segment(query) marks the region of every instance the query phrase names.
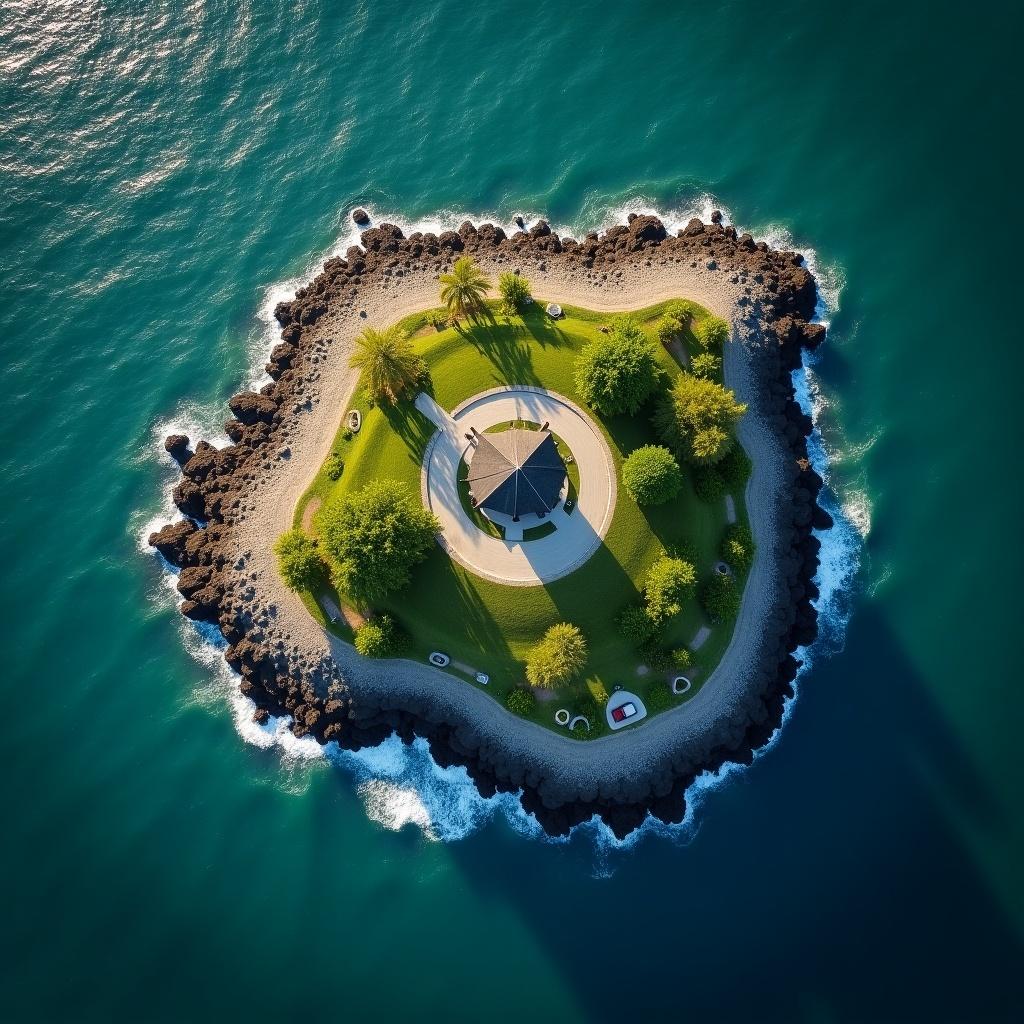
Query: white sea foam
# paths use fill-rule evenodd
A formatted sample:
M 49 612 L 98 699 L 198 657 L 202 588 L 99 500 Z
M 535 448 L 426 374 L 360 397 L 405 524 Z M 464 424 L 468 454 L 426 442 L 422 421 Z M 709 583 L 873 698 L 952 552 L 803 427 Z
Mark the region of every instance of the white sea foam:
M 498 817 L 522 835 L 552 843 L 569 841 L 547 837 L 534 818 L 524 813 L 515 794 L 482 797 L 464 769 L 438 767 L 422 738 L 407 746 L 395 735 L 376 747 L 354 752 L 292 736 L 287 718 L 272 718 L 263 726 L 252 722 L 253 703 L 239 692 L 237 676 L 223 660 L 224 642 L 215 628 L 180 621 L 186 648 L 211 671 L 211 683 L 194 696 L 200 703 L 229 704 L 241 739 L 256 747 L 280 752 L 283 787 L 301 793 L 306 772 L 332 765 L 352 777 L 370 819 L 388 830 L 417 827 L 428 840 L 459 841 Z M 793 377 L 798 400 L 817 426 L 808 443 L 810 460 L 827 483 L 820 500 L 835 520 L 835 529 L 822 533 L 818 585 L 819 638 L 811 648 L 796 652 L 803 662 L 794 691 L 816 655 L 841 650 L 864 539 L 870 527 L 870 507 L 864 487 L 834 494 L 829 485 L 832 464 L 858 462 L 876 438 L 856 447 L 837 444 L 831 449 L 821 427 L 833 412 L 814 375 L 812 355 Z M 653 837 L 685 845 L 698 833 L 701 807 L 708 794 L 744 773 L 743 766 L 727 765 L 715 773 L 704 773 L 688 789 L 685 821 L 669 826 L 651 817 L 622 842 L 597 818 L 576 827 L 573 833 L 593 843 L 595 874 L 610 875 L 615 855 Z M 266 288 L 250 340 L 249 387 L 258 388 L 268 380 L 262 367 L 279 334 L 272 310 L 312 277 L 326 259 L 358 244 L 361 231 L 346 215 L 342 232 L 329 249 L 310 261 L 301 274 Z M 555 231 L 578 238 L 593 230 L 625 221 L 630 213 L 657 215 L 673 233 L 695 216 L 707 222 L 713 209 L 722 211 L 724 224 L 732 223 L 728 208 L 705 192 L 678 207 L 662 211 L 642 196 L 612 205 L 591 201 L 571 224 L 552 224 Z M 749 230 L 774 246 L 799 250 L 819 284 L 818 320 L 827 323 L 837 309 L 844 279 L 841 267 L 822 262 L 812 247 L 796 245 L 786 229 L 771 224 Z M 519 228 L 501 215 L 444 210 L 415 221 L 366 204 L 372 226 L 395 222 L 405 233 L 454 230 L 465 220 L 496 223 L 510 234 Z M 223 444 L 222 409 L 183 405 L 175 415 L 153 428 L 156 442 L 173 431 Z M 142 550 L 149 532 L 176 517 L 170 499 L 171 483 L 164 492 L 164 514 L 135 521 Z M 773 750 L 796 703 L 796 696 L 786 702 L 781 726 L 755 755 L 755 761 Z M 167 568 L 161 602 L 178 601 L 172 567 Z M 538 213 L 522 210 L 527 229 L 540 218 Z

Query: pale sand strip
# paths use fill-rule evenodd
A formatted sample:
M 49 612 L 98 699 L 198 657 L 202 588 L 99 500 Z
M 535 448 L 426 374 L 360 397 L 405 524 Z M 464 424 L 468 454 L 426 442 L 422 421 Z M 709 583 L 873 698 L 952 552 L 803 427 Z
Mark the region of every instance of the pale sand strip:
M 583 799 L 612 795 L 642 798 L 649 788 L 643 769 L 667 769 L 674 760 L 688 764 L 717 723 L 743 699 L 756 662 L 754 639 L 779 596 L 772 519 L 784 485 L 785 451 L 752 409 L 741 423 L 738 436 L 756 466 L 745 495 L 757 550 L 732 642 L 714 673 L 693 700 L 626 733 L 580 743 L 511 715 L 489 695 L 428 666 L 411 662 L 368 662 L 320 628 L 295 595 L 286 590 L 276 573 L 271 547 L 275 538 L 291 525 L 296 503 L 326 456 L 357 381 L 347 362 L 354 336 L 368 323 L 382 326 L 438 303 L 435 275 L 421 272 L 384 284 L 363 297 L 366 319 L 360 318 L 357 309 L 332 311 L 317 324 L 319 337 L 334 339 L 327 360 L 319 365 L 306 389 L 313 402 L 311 410 L 292 417 L 287 438 L 292 457 L 273 463 L 254 484 L 245 521 L 230 531 L 237 554 L 251 551 L 247 572 L 257 593 L 253 604 L 277 608 L 265 635 L 270 642 L 280 639 L 292 659 L 314 664 L 333 654 L 356 696 L 365 694 L 383 707 L 412 706 L 438 720 L 465 721 L 486 756 L 526 764 L 541 793 L 563 799 L 568 785 Z M 720 273 L 675 263 L 655 266 L 624 265 L 619 278 L 596 283 L 555 265 L 548 273 L 536 272 L 528 262 L 522 266 L 539 299 L 609 311 L 635 309 L 674 297 L 689 297 L 735 324 L 742 289 Z M 749 363 L 743 343 L 729 345 L 725 357 L 726 382 L 745 400 L 753 395 Z M 517 264 L 508 260 L 479 259 L 484 270 L 493 274 Z

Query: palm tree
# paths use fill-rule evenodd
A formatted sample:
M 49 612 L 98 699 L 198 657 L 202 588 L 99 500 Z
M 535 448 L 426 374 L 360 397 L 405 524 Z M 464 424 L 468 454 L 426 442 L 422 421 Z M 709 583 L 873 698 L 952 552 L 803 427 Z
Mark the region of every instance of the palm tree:
M 423 378 L 425 369 L 423 361 L 413 350 L 412 343 L 403 334 L 397 324 L 383 331 L 368 326 L 356 340 L 358 350 L 351 356 L 350 365 L 364 373 L 366 391 L 376 400 L 385 400 L 394 403 L 419 386 Z
M 485 296 L 489 285 L 489 280 L 470 257 L 463 256 L 456 260 L 450 273 L 442 274 L 439 279 L 441 284 L 440 297 L 452 316 L 471 316 L 483 309 Z

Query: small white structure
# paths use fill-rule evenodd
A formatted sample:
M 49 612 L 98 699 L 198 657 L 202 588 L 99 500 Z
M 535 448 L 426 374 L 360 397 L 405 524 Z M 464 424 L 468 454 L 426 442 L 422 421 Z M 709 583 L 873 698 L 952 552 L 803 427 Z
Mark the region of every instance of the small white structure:
M 346 421 L 348 429 L 353 433 L 358 433 L 361 427 L 361 414 L 359 410 L 355 409 L 348 413 Z
M 560 305 L 552 302 L 546 306 L 546 313 L 554 319 L 558 319 L 562 317 L 563 314 Z
M 558 725 L 563 726 L 568 725 L 571 716 L 568 710 L 563 708 L 555 712 L 555 720 Z
M 672 692 L 677 695 L 681 695 L 686 693 L 691 689 L 692 683 L 688 677 L 681 675 L 676 677 L 672 681 Z
M 617 690 L 612 693 L 606 706 L 606 717 L 609 727 L 613 730 L 617 730 L 640 721 L 647 716 L 647 711 L 641 699 L 636 695 L 625 690 Z

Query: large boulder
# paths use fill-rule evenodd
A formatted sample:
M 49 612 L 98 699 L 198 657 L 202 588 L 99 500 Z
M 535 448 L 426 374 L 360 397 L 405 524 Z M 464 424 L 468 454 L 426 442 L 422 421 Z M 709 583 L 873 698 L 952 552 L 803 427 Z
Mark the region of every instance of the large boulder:
M 404 237 L 400 228 L 393 224 L 383 223 L 379 227 L 370 229 L 362 233 L 361 240 L 363 247 L 369 252 L 373 251 L 394 252 L 398 250 L 398 244 Z
M 446 248 L 455 251 L 462 251 L 464 247 L 464 242 L 462 238 L 458 233 L 449 230 L 442 233 L 438 239 L 438 245 L 442 248 Z
M 362 208 L 355 208 L 352 212 L 351 216 L 354 223 L 359 226 L 370 224 L 370 218 L 366 210 Z
M 273 400 L 266 396 L 252 392 L 242 392 L 232 397 L 229 401 L 229 406 L 236 419 L 247 425 L 252 424 L 258 421 L 271 422 L 277 410 L 277 405 Z
M 658 242 L 665 239 L 667 233 L 663 223 L 657 217 L 645 215 L 634 215 L 630 221 L 628 230 L 634 248 L 638 248 L 645 242 Z
M 165 449 L 175 460 L 180 465 L 184 464 L 191 457 L 192 453 L 189 448 L 189 439 L 187 435 L 179 434 L 172 434 L 167 437 L 164 442 Z
M 178 565 L 182 564 L 185 550 L 185 542 L 200 529 L 190 520 L 186 519 L 182 521 L 165 526 L 158 531 L 152 532 L 148 538 L 148 543 L 169 561 Z

